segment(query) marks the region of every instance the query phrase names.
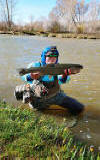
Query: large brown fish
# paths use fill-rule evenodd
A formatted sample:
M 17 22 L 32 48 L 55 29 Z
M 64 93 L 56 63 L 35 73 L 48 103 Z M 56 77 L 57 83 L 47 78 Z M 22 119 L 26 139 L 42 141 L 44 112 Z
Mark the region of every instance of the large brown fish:
M 19 73 L 21 76 L 26 74 L 29 73 L 33 73 L 40 72 L 41 76 L 46 75 L 55 75 L 53 76 L 58 75 L 59 75 L 63 74 L 65 69 L 69 69 L 70 67 L 71 71 L 71 74 L 74 74 L 79 73 L 79 70 L 84 68 L 83 67 L 83 66 L 79 64 L 47 64 L 49 65 L 38 67 L 24 68 L 22 68 L 18 69 Z

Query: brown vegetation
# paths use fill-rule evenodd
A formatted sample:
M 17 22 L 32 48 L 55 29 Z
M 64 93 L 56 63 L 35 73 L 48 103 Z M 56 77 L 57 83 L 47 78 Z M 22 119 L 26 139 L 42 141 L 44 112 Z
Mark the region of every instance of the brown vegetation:
M 33 35 L 38 34 L 42 34 L 43 36 L 45 32 L 46 33 L 45 36 L 49 36 L 58 37 L 64 37 L 62 38 L 69 37 L 77 37 L 76 35 L 79 34 L 84 34 L 83 38 L 84 37 L 85 39 L 87 37 L 86 34 L 95 33 L 100 33 L 100 19 L 99 21 L 100 13 L 100 1 L 94 0 L 92 0 L 88 3 L 87 3 L 83 0 L 79 1 L 77 0 L 71 1 L 73 0 L 57 0 L 56 2 L 56 6 L 53 8 L 48 17 L 48 20 L 47 20 L 43 18 L 41 19 L 43 20 L 33 21 L 33 19 L 30 20 L 30 23 L 23 25 L 25 26 L 20 25 L 16 25 L 13 23 L 13 19 L 14 11 L 13 9 L 15 6 L 15 0 L 7 1 L 9 0 L 3 0 L 5 1 L 5 5 L 3 5 L 3 1 L 1 0 L 0 0 L 1 8 L 2 6 L 3 19 L 0 23 L 0 29 L 1 33 L 8 32 L 6 31 L 11 31 L 14 33 L 25 33 Z M 66 35 L 65 33 L 77 33 L 72 35 L 68 34 Z M 4 7 L 6 8 L 6 12 L 4 12 Z M 60 34 L 54 34 L 57 33 L 63 33 L 62 35 Z M 79 35 L 78 37 L 82 37 L 82 36 L 83 35 Z M 55 33 L 53 34 L 48 34 L 50 33 Z

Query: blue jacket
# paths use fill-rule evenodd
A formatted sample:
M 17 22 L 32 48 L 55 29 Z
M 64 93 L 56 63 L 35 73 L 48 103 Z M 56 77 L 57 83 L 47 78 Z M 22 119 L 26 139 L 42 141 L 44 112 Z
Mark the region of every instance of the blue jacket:
M 70 76 L 67 76 L 63 78 L 62 75 L 58 75 L 57 78 L 58 76 L 58 84 L 60 85 L 65 83 L 69 81 L 70 80 Z M 21 76 L 21 79 L 25 81 L 30 84 L 32 84 L 32 83 L 34 79 L 32 79 L 30 73 L 28 74 L 23 75 L 25 76 Z M 43 75 L 45 76 L 40 76 L 42 77 L 38 80 L 44 81 L 50 83 L 48 82 L 53 82 L 54 81 L 54 77 L 53 75 L 50 79 L 48 75 Z M 27 68 L 34 67 L 40 67 L 41 65 L 41 63 L 39 62 L 34 62 L 36 63 L 33 62 L 29 64 Z

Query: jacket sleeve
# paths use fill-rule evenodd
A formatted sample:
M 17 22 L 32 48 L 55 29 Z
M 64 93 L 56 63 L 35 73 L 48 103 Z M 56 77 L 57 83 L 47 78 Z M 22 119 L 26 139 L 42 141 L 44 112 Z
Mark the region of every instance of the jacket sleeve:
M 33 80 L 31 77 L 30 73 L 28 74 L 24 74 L 26 75 L 21 76 L 21 79 L 26 82 L 32 84 Z M 37 63 L 32 62 L 34 63 L 30 63 L 27 68 L 34 67 L 40 67 L 40 62 L 35 62 Z
M 64 75 L 58 75 L 58 81 L 59 85 L 69 82 L 71 78 L 70 77 L 69 75 L 64 77 L 62 76 Z

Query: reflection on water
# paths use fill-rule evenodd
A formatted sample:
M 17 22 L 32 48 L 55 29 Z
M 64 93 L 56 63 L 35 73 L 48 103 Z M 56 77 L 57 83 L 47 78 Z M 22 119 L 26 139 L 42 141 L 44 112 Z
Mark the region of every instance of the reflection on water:
M 75 134 L 77 135 L 78 134 L 83 139 L 92 143 L 97 146 L 100 146 L 100 129 L 99 124 L 100 120 L 99 115 L 100 117 L 100 97 L 99 99 L 100 91 L 100 82 L 99 84 L 100 76 L 100 40 L 90 40 L 62 39 L 42 37 L 26 36 L 18 36 L 0 35 L 0 78 L 0 97 L 3 98 L 7 99 L 8 102 L 14 104 L 21 104 L 20 102 L 16 102 L 15 97 L 14 99 L 13 93 L 15 86 L 23 83 L 20 79 L 16 69 L 21 67 L 25 67 L 29 62 L 40 60 L 40 54 L 44 48 L 45 47 L 49 45 L 57 45 L 58 49 L 60 53 L 60 63 L 79 63 L 83 65 L 84 67 L 80 74 L 72 75 L 71 77 L 71 81 L 67 84 L 62 85 L 62 89 L 64 90 L 67 95 L 77 99 L 78 100 L 86 106 L 86 108 L 82 118 L 79 121 L 77 126 L 72 129 Z

